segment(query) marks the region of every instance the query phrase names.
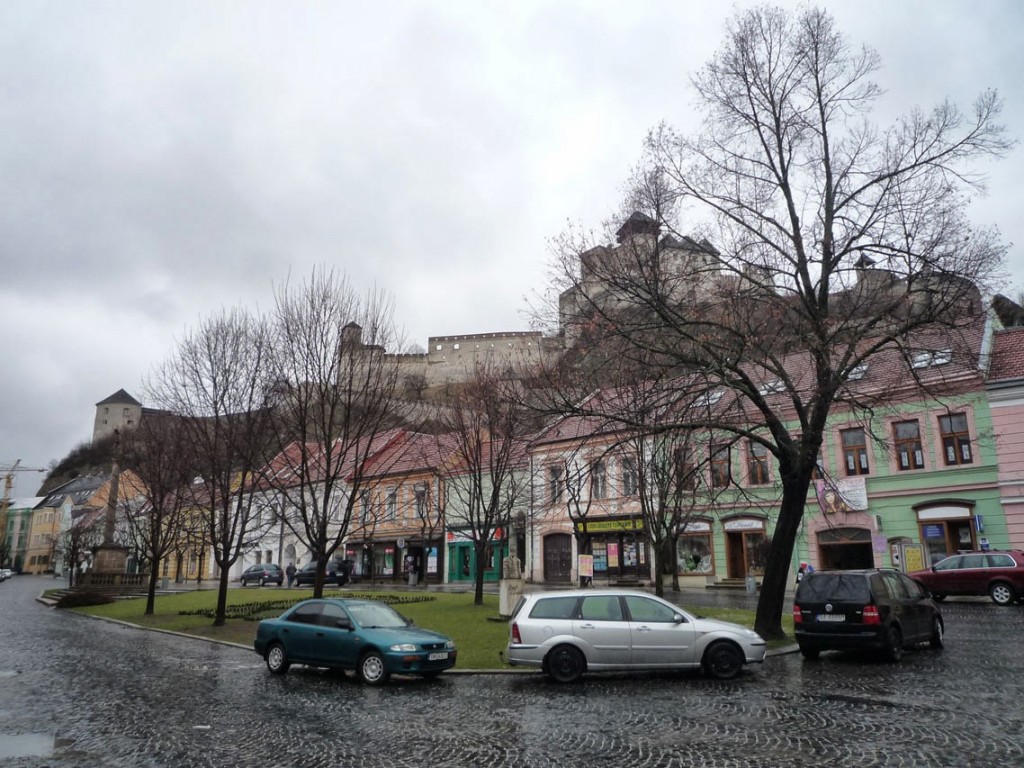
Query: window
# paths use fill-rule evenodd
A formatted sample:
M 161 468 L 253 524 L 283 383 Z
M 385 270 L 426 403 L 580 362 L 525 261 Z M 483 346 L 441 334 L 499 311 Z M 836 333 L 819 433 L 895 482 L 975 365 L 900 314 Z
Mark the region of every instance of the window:
M 706 393 L 696 398 L 693 405 L 700 407 L 709 407 L 717 404 L 723 395 L 723 390 L 715 390 Z
M 563 477 L 563 469 L 559 466 L 548 466 L 548 497 L 550 503 L 556 503 L 562 501 L 563 489 L 562 481 Z
M 865 430 L 861 428 L 842 430 L 841 435 L 846 471 L 847 476 L 863 475 L 870 474 Z
M 626 595 L 625 598 L 631 621 L 642 622 L 674 623 L 678 614 L 669 607 L 659 602 L 645 597 L 633 595 Z
M 638 489 L 638 481 L 636 460 L 631 457 L 622 458 L 621 464 L 622 480 L 622 495 L 630 497 L 637 495 Z
M 868 369 L 868 362 L 863 362 L 850 369 L 846 379 L 849 381 L 857 381 L 863 379 Z
M 387 494 L 386 501 L 387 519 L 391 520 L 395 520 L 397 516 L 397 489 L 390 489 Z
M 901 471 L 924 468 L 923 452 L 921 443 L 919 423 L 916 419 L 911 421 L 893 423 L 894 439 L 898 469 Z
M 754 485 L 762 485 L 770 483 L 768 456 L 768 450 L 763 444 L 749 439 L 747 454 L 749 484 Z
M 712 487 L 720 488 L 729 486 L 731 481 L 730 445 L 713 446 L 711 450 L 711 465 Z
M 918 369 L 948 364 L 951 360 L 952 352 L 951 348 L 942 350 L 928 351 L 920 351 L 914 354 L 911 360 L 911 365 L 913 369 Z
M 693 458 L 693 453 L 691 449 L 687 447 L 678 447 L 675 451 L 674 459 L 675 465 L 675 483 L 678 491 L 695 491 L 697 487 L 697 473 Z
M 537 601 L 530 614 L 530 618 L 551 619 L 571 619 L 575 617 L 578 598 L 573 597 L 543 598 Z
M 427 507 L 426 503 L 427 495 L 427 491 L 425 487 L 417 487 L 415 490 L 415 513 L 418 519 L 425 519 L 427 512 Z
M 591 497 L 594 499 L 604 499 L 606 496 L 606 471 L 604 461 L 599 460 L 592 463 L 591 468 Z
M 622 621 L 623 617 L 621 605 L 617 596 L 596 596 L 583 598 L 580 608 L 580 618 L 584 620 L 597 621 Z
M 759 387 L 758 392 L 760 395 L 765 396 L 778 393 L 785 391 L 785 386 L 781 379 L 778 379 L 766 382 Z
M 972 457 L 967 418 L 964 413 L 947 415 L 939 417 L 940 432 L 946 466 L 968 464 L 972 463 Z
M 712 546 L 710 534 L 686 534 L 679 537 L 677 547 L 678 560 L 680 573 L 695 573 L 708 574 L 713 572 Z
M 370 492 L 367 490 L 360 491 L 361 517 L 361 522 L 365 524 L 371 520 L 371 507 L 372 505 Z

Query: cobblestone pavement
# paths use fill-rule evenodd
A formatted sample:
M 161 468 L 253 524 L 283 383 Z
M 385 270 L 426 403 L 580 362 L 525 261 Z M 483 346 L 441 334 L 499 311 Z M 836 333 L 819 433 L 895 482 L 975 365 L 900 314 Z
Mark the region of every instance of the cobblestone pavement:
M 909 652 L 898 666 L 832 653 L 807 663 L 797 653 L 773 657 L 732 683 L 716 683 L 697 675 L 595 676 L 573 686 L 557 686 L 537 674 L 449 675 L 434 681 L 396 679 L 387 688 L 366 688 L 347 676 L 294 668 L 286 677 L 272 677 L 252 651 L 102 622 L 40 606 L 33 598 L 52 583 L 40 577 L 18 577 L 0 585 L 0 766 L 66 768 L 70 766 L 243 766 L 250 768 L 285 766 L 735 766 L 1003 766 L 1024 762 L 1024 607 L 999 608 L 984 601 L 946 602 L 947 648 Z

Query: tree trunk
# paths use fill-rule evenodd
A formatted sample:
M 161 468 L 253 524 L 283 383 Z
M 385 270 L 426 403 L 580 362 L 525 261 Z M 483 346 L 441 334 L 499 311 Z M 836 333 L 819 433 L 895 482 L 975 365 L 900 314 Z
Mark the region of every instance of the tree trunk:
M 775 526 L 770 550 L 764 574 L 755 617 L 755 631 L 768 640 L 785 639 L 785 634 L 782 628 L 781 619 L 786 600 L 786 590 L 797 533 L 803 516 L 810 480 L 809 471 L 807 477 L 783 483 L 783 493 L 778 519 Z
M 144 615 L 150 616 L 154 614 L 155 608 L 155 592 L 158 576 L 159 576 L 157 566 L 150 567 L 147 591 L 147 601 Z
M 226 612 L 227 592 L 229 581 L 229 572 L 227 568 L 221 567 L 220 572 L 217 605 L 214 621 L 214 626 L 223 626 L 226 622 Z

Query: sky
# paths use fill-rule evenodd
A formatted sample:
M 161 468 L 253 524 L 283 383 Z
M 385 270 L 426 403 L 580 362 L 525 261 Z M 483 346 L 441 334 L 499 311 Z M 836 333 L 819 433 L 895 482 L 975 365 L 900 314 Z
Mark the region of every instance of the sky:
M 571 223 L 597 229 L 616 209 L 647 132 L 662 121 L 683 129 L 694 128 L 691 78 L 723 42 L 723 23 L 736 7 L 716 0 L 493 2 L 470 0 L 370 3 L 236 0 L 88 2 L 4 0 L 0 5 L 0 404 L 0 469 L 15 462 L 44 469 L 91 436 L 96 403 L 122 388 L 143 400 L 141 382 L 197 321 L 230 306 L 269 309 L 275 287 L 325 266 L 346 274 L 361 288 L 385 290 L 394 300 L 396 320 L 410 341 L 425 349 L 430 336 L 528 330 L 527 299 L 545 289 L 551 241 Z M 852 43 L 870 45 L 881 55 L 879 123 L 916 106 L 927 109 L 948 97 L 966 110 L 981 90 L 995 87 L 1006 101 L 1003 119 L 1012 138 L 1024 138 L 1024 4 L 1014 0 L 863 0 L 824 3 Z M 1010 248 L 1004 294 L 1024 289 L 1024 221 L 1015 197 L 1024 174 L 1024 147 L 981 169 L 988 175 L 988 196 L 972 203 L 969 214 L 977 225 L 997 225 Z M 33 496 L 43 475 L 25 471 L 17 474 L 13 497 Z

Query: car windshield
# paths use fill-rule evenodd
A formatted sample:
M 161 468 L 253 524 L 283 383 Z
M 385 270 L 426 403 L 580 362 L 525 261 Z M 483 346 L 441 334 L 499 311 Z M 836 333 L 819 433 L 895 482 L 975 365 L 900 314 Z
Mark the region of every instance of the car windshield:
M 816 574 L 801 581 L 799 585 L 796 598 L 797 602 L 845 601 L 866 603 L 870 601 L 870 595 L 867 580 L 863 575 L 837 574 Z
M 387 605 L 379 603 L 355 603 L 347 606 L 349 612 L 357 623 L 364 628 L 390 628 L 407 626 L 405 619 L 399 614 Z

